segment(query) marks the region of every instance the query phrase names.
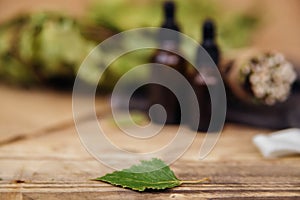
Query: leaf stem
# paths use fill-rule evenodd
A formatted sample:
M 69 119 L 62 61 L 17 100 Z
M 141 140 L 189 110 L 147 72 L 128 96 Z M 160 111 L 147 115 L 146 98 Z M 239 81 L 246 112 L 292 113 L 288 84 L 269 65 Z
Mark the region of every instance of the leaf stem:
M 208 177 L 198 180 L 182 180 L 181 179 L 180 184 L 194 184 L 201 183 L 206 181 L 210 181 L 210 178 L 206 178 Z

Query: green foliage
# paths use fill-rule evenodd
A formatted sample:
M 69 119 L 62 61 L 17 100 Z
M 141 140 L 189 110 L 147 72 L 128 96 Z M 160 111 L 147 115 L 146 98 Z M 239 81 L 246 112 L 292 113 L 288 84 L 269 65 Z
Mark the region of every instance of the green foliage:
M 147 189 L 158 190 L 163 190 L 168 188 L 172 188 L 180 185 L 184 183 L 200 183 L 209 179 L 205 179 L 197 181 L 183 181 L 179 180 L 171 170 L 162 160 L 155 158 L 151 159 L 153 160 L 147 161 L 143 161 L 138 165 L 134 165 L 128 169 L 125 169 L 121 171 L 117 171 L 95 179 L 99 181 L 107 182 L 113 185 L 120 186 L 134 190 L 139 191 L 143 191 Z
M 116 185 L 128 188 L 139 191 L 143 191 L 146 189 L 157 189 L 157 190 L 175 187 L 180 185 L 180 181 L 176 177 L 167 165 L 162 161 L 158 159 L 153 159 L 150 161 L 141 161 L 141 164 L 132 166 L 131 168 L 122 170 L 123 171 L 117 171 L 112 173 L 96 179 L 102 181 L 110 183 Z
M 243 47 L 249 44 L 250 40 L 250 36 L 252 32 L 257 26 L 259 22 L 258 18 L 255 17 L 250 15 L 242 14 L 238 14 L 231 16 L 222 22 L 218 23 L 220 24 L 220 29 L 219 33 L 220 37 L 220 41 L 221 45 L 225 51 L 232 48 L 238 48 Z
M 80 27 L 76 21 L 71 18 L 59 14 L 49 13 L 37 13 L 33 14 L 20 16 L 0 26 L 0 78 L 9 82 L 23 85 L 42 84 L 54 78 L 60 77 L 65 80 L 70 79 L 74 79 L 77 69 L 83 60 L 96 43 L 85 39 L 81 34 Z
M 245 46 L 249 40 L 252 32 L 255 28 L 258 22 L 258 18 L 249 14 L 233 13 L 228 16 L 228 13 L 224 14 L 224 10 L 213 1 L 209 0 L 193 0 L 187 1 L 175 0 L 177 7 L 177 19 L 182 28 L 182 32 L 199 41 L 201 37 L 201 30 L 202 22 L 207 18 L 211 18 L 217 21 L 218 26 L 219 40 L 222 48 L 226 50 L 238 47 Z M 140 0 L 118 0 L 116 1 L 106 0 L 95 1 L 89 12 L 89 20 L 99 25 L 104 25 L 112 27 L 116 30 L 122 31 L 134 28 L 154 26 L 160 26 L 162 22 L 163 18 L 162 6 L 163 0 L 142 1 Z
M 88 13 L 88 17 L 79 24 L 76 20 L 58 13 L 36 13 L 19 16 L 5 23 L 0 25 L 0 79 L 13 83 L 27 86 L 41 84 L 45 84 L 58 79 L 64 84 L 68 81 L 71 86 L 79 66 L 90 51 L 100 42 L 112 35 L 119 32 L 133 28 L 155 26 L 160 26 L 163 19 L 162 6 L 163 0 L 154 0 L 150 1 L 140 0 L 101 0 L 92 5 Z M 251 34 L 258 22 L 258 18 L 244 14 L 232 14 L 225 18 L 222 9 L 211 0 L 194 0 L 188 1 L 174 0 L 177 4 L 177 19 L 182 28 L 182 32 L 199 41 L 201 36 L 201 22 L 208 17 L 212 18 L 217 22 L 219 35 L 218 40 L 223 52 L 241 46 L 247 45 Z M 122 56 L 109 66 L 108 70 L 104 74 L 100 81 L 101 86 L 100 90 L 111 91 L 114 85 L 121 76 L 129 70 L 138 65 L 148 63 L 152 51 L 135 51 Z M 95 71 L 99 70 L 99 64 L 104 63 L 104 58 L 100 56 L 95 56 L 90 67 L 90 70 L 80 78 L 88 83 L 94 83 L 95 75 Z M 136 78 L 144 78 L 150 73 L 146 71 L 142 74 L 139 74 Z
M 86 25 L 81 25 L 73 19 L 56 13 L 34 13 L 32 14 L 19 16 L 0 26 L 0 79 L 15 84 L 26 86 L 41 84 L 47 84 L 52 81 L 61 80 L 58 84 L 66 84 L 72 85 L 79 67 L 83 60 L 96 45 L 99 41 L 94 41 L 93 39 L 85 37 L 86 35 L 91 36 L 103 34 L 105 38 L 113 34 L 115 30 L 110 31 L 105 27 L 101 27 L 98 33 L 99 27 L 90 27 Z M 109 66 L 108 70 L 103 75 L 100 81 L 101 91 L 111 91 L 120 76 L 135 66 L 146 63 L 151 54 L 149 51 L 135 51 L 122 56 Z M 105 62 L 105 58 L 100 55 L 94 53 L 94 57 L 89 64 L 89 69 L 87 73 L 80 77 L 84 81 L 94 85 L 94 76 L 99 69 L 99 65 Z M 145 77 L 147 72 L 141 74 L 137 77 Z M 62 85 L 57 85 L 60 87 L 65 87 Z M 103 37 L 94 37 L 99 38 L 103 39 Z

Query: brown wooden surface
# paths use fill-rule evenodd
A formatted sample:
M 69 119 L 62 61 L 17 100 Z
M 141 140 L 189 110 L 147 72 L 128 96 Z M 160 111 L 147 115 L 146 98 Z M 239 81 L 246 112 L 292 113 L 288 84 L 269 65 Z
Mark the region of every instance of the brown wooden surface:
M 192 146 L 180 159 L 170 166 L 180 179 L 193 180 L 205 177 L 210 177 L 212 181 L 203 184 L 185 185 L 160 192 L 150 192 L 140 193 L 107 184 L 90 180 L 113 170 L 101 164 L 88 154 L 80 142 L 72 121 L 71 100 L 71 94 L 40 91 L 28 91 L 0 86 L 0 92 L 0 179 L 0 199 L 114 199 L 239 199 L 243 197 L 250 199 L 256 198 L 261 199 L 300 199 L 300 157 L 294 156 L 286 158 L 267 160 L 262 157 L 251 141 L 255 134 L 269 131 L 240 126 L 227 124 L 215 148 L 207 158 L 201 161 L 197 159 L 198 151 L 204 135 L 199 134 Z M 140 146 L 126 141 L 112 122 L 108 112 L 107 99 L 97 99 L 98 115 L 104 120 L 103 124 L 106 128 L 112 141 L 118 142 L 122 141 L 123 147 L 137 152 L 156 148 L 173 136 L 175 127 L 166 127 L 163 131 L 163 137 L 157 140 L 157 146 L 146 147 L 142 142 Z

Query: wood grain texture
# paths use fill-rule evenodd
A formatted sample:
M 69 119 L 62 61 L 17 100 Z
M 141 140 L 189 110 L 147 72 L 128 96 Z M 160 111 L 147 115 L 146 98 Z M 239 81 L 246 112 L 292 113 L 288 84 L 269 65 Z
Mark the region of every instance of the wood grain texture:
M 70 127 L 74 126 L 72 110 L 72 95 L 68 92 L 60 92 L 37 90 L 23 90 L 19 88 L 2 86 L 0 85 L 1 100 L 0 101 L 0 145 L 25 139 L 39 135 L 46 134 Z M 107 99 L 100 98 L 95 101 L 96 106 L 96 110 L 99 115 L 107 113 L 109 109 L 109 103 Z M 88 115 L 82 115 L 82 121 L 87 120 Z
M 39 112 L 31 111 L 28 102 L 12 100 L 23 95 L 38 106 L 38 99 L 47 97 L 48 101 L 43 101 L 45 111 L 54 104 L 61 110 L 66 110 L 67 118 L 71 111 L 63 107 L 68 105 L 69 96 L 45 92 L 37 92 L 34 96 L 18 90 L 6 96 L 6 102 L 12 101 L 19 110 L 11 110 L 15 113 L 32 112 L 26 118 L 32 122 L 26 134 L 31 136 L 22 138 L 13 142 L 1 143 L 0 148 L 0 199 L 28 199 L 32 200 L 45 199 L 150 199 L 245 199 L 300 199 L 300 160 L 299 156 L 268 160 L 264 159 L 252 143 L 252 138 L 255 134 L 263 132 L 268 133 L 269 131 L 231 124 L 227 124 L 215 148 L 204 160 L 199 160 L 198 153 L 205 134 L 198 134 L 194 142 L 187 152 L 177 161 L 170 166 L 179 178 L 185 180 L 194 180 L 210 176 L 211 182 L 192 185 L 184 185 L 176 188 L 158 192 L 149 191 L 141 193 L 99 182 L 89 180 L 101 176 L 113 170 L 95 160 L 84 148 L 80 141 L 73 124 L 63 127 L 56 126 L 63 121 L 63 116 L 56 117 L 54 113 L 59 113 L 59 110 L 53 111 L 53 115 L 37 120 Z M 105 128 L 108 137 L 115 143 L 130 151 L 139 152 L 146 152 L 160 147 L 172 138 L 177 128 L 173 126 L 165 127 L 159 137 L 151 139 L 152 145 L 134 140 L 127 137 L 116 127 L 106 109 L 100 110 L 101 125 Z M 20 134 L 22 129 L 26 124 L 23 117 L 16 117 L 12 124 L 20 125 L 16 131 L 11 133 Z M 57 120 L 59 123 L 53 123 L 53 129 L 41 134 L 40 131 L 44 130 L 50 120 Z M 3 137 L 11 125 L 1 123 L 0 129 Z M 107 151 L 103 153 L 118 162 L 123 162 L 112 152 Z M 9 114 L 5 115 L 5 112 L 11 112 L 10 109 L 2 109 L 1 119 L 8 115 L 7 121 L 11 119 Z M 99 108 L 107 108 L 107 101 L 100 100 Z M 29 106 L 19 106 L 26 104 Z

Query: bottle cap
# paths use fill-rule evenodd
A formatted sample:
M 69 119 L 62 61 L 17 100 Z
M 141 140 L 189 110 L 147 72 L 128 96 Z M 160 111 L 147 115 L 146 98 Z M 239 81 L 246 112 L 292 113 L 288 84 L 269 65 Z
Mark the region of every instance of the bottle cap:
M 203 25 L 203 40 L 212 39 L 216 38 L 215 37 L 215 27 L 214 23 L 211 19 L 207 19 L 207 21 L 206 19 Z
M 166 1 L 164 4 L 164 9 L 165 17 L 168 19 L 173 19 L 174 17 L 175 9 L 175 5 L 173 1 Z
M 165 15 L 165 20 L 161 27 L 167 29 L 175 30 L 176 31 L 180 31 L 180 29 L 175 20 L 175 3 L 172 1 L 166 1 L 165 3 L 164 1 L 163 7 Z M 171 33 L 166 30 L 162 30 L 160 31 L 159 32 L 159 40 L 160 42 L 168 40 L 168 41 L 172 41 L 177 42 L 181 39 L 179 39 L 179 34 L 174 32 L 175 33 Z

